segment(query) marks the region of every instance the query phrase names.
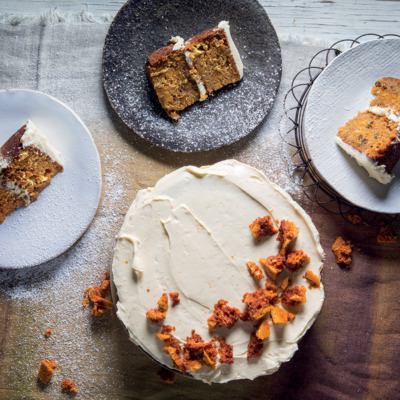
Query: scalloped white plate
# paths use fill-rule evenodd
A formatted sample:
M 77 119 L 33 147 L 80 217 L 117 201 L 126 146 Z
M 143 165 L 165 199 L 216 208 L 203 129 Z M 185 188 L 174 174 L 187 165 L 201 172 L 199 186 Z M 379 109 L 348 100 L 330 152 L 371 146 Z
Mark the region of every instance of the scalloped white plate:
M 395 177 L 390 184 L 384 185 L 369 176 L 366 170 L 358 165 L 355 160 L 346 154 L 334 141 L 339 127 L 343 126 L 348 120 L 356 116 L 358 111 L 365 111 L 373 97 L 371 90 L 377 80 L 383 77 L 391 77 L 400 78 L 400 39 L 385 39 L 366 42 L 346 51 L 337 57 L 327 66 L 314 83 L 310 92 L 306 108 L 304 133 L 307 147 L 313 163 L 324 180 L 330 184 L 338 193 L 350 202 L 365 209 L 382 213 L 400 213 L 400 162 L 393 170 Z
M 99 204 L 102 184 L 99 154 L 89 131 L 77 115 L 68 107 L 58 100 L 41 92 L 29 90 L 12 89 L 0 91 L 0 146 L 30 118 L 48 138 L 50 142 L 60 153 L 65 171 L 55 176 L 51 184 L 41 192 L 36 202 L 31 203 L 28 207 L 23 207 L 10 214 L 0 226 L 0 268 L 19 268 L 33 266 L 46 262 L 63 253 L 77 241 L 85 231 L 94 217 Z

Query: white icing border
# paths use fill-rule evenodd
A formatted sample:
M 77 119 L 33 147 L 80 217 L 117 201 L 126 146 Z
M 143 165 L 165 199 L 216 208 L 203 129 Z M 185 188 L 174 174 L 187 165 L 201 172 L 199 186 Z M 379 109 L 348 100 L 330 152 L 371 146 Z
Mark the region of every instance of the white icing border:
M 385 169 L 385 165 L 378 165 L 378 163 L 372 160 L 365 154 L 360 152 L 348 144 L 343 141 L 340 137 L 336 136 L 335 140 L 338 145 L 348 154 L 355 159 L 358 164 L 366 169 L 369 174 L 369 176 L 375 179 L 379 182 L 383 184 L 389 184 L 394 177 L 394 174 L 388 174 Z
M 230 32 L 230 28 L 229 21 L 222 21 L 218 24 L 218 28 L 224 30 L 227 37 L 228 43 L 233 57 L 237 68 L 239 73 L 240 79 L 242 79 L 243 75 L 243 64 L 240 56 L 236 46 L 231 36 Z

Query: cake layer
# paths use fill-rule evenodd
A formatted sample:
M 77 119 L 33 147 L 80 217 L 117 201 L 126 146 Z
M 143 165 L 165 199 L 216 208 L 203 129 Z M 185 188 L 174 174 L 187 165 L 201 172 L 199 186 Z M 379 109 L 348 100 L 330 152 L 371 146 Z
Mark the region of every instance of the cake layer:
M 184 49 L 180 48 L 174 50 L 175 46 L 172 45 L 159 49 L 148 58 L 147 74 L 152 84 L 161 105 L 168 114 L 170 118 L 175 119 L 179 118 L 178 112 L 190 106 L 200 98 L 200 94 L 195 80 L 192 76 L 189 68 L 187 64 Z
M 189 62 L 201 78 L 201 80 L 204 84 L 206 89 L 209 94 L 229 84 L 239 81 L 244 73 L 240 73 L 233 54 L 231 47 L 232 46 L 236 54 L 238 54 L 236 47 L 231 39 L 228 41 L 228 34 L 230 39 L 229 25 L 226 21 L 222 21 L 217 27 L 201 33 L 189 40 L 186 45 L 186 56 Z M 237 59 L 240 67 L 241 62 L 239 57 Z
M 400 123 L 400 79 L 395 78 L 391 77 L 386 77 L 378 80 L 375 84 L 372 90 L 372 94 L 376 96 L 370 103 L 370 107 L 390 110 L 390 113 L 398 117 Z M 387 116 L 391 114 L 386 114 Z
M 232 329 L 218 327 L 210 333 L 207 319 L 213 314 L 214 306 L 221 299 L 229 302 L 229 306 L 245 310 L 242 299 L 245 292 L 252 292 L 266 284 L 264 279 L 257 283 L 248 271 L 246 262 L 278 254 L 281 246 L 275 235 L 260 242 L 254 240 L 248 225 L 258 217 L 268 215 L 280 220 L 287 219 L 294 222 L 299 229 L 299 233 L 291 248 L 301 249 L 311 258 L 306 267 L 319 277 L 324 255 L 319 242 L 319 235 L 309 217 L 288 195 L 275 185 L 269 182 L 260 171 L 234 160 L 228 160 L 206 167 L 184 167 L 162 178 L 154 187 L 140 191 L 129 209 L 117 239 L 112 268 L 114 283 L 118 293 L 117 314 L 127 328 L 131 340 L 159 362 L 171 368 L 174 362 L 163 350 L 163 344 L 156 335 L 164 324 L 177 328 L 172 333 L 182 345 L 193 329 L 207 342 L 216 336 L 223 336 L 228 344 L 233 346 L 233 364 L 216 363 L 215 369 L 206 366 L 191 374 L 196 378 L 208 382 L 225 382 L 235 379 L 253 378 L 276 371 L 282 362 L 289 360 L 297 349 L 298 342 L 315 320 L 322 305 L 324 297 L 323 287 L 310 289 L 303 272 L 295 273 L 286 270 L 283 275 L 289 277 L 293 285 L 306 286 L 307 300 L 292 322 L 285 325 L 271 325 L 269 338 L 264 341 L 264 349 L 259 358 L 248 360 L 247 355 L 250 335 L 254 330 L 254 323 L 238 321 Z M 155 307 L 162 293 L 175 293 L 179 293 L 180 304 L 168 308 L 165 321 L 157 324 L 146 319 L 146 312 Z

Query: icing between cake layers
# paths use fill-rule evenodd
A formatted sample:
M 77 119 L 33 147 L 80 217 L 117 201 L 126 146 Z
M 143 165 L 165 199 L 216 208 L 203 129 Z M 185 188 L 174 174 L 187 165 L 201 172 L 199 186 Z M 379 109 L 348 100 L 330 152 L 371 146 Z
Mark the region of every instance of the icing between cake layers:
M 112 268 L 113 278 L 118 297 L 117 314 L 127 328 L 131 340 L 160 363 L 172 368 L 172 359 L 162 351 L 163 345 L 154 333 L 160 331 L 162 323 L 154 323 L 146 319 L 146 312 L 155 306 L 162 293 L 178 292 L 181 300 L 177 306 L 169 308 L 164 323 L 177 328 L 172 334 L 183 344 L 193 329 L 207 342 L 215 336 L 223 336 L 233 347 L 234 363 L 230 365 L 217 363 L 215 370 L 205 367 L 191 374 L 196 378 L 208 382 L 226 382 L 230 380 L 246 378 L 253 379 L 258 376 L 275 372 L 282 362 L 289 360 L 298 348 L 297 343 L 311 325 L 320 311 L 324 297 L 323 288 L 307 289 L 307 300 L 294 320 L 287 325 L 271 325 L 271 337 L 265 340 L 263 354 L 258 359 L 247 360 L 247 345 L 254 328 L 252 323 L 240 321 L 231 329 L 217 328 L 210 334 L 206 320 L 213 314 L 214 304 L 221 299 L 227 300 L 230 307 L 237 307 L 244 311 L 244 306 L 241 300 L 245 292 L 253 292 L 259 287 L 247 271 L 246 262 L 278 254 L 280 244 L 274 236 L 259 243 L 252 236 L 248 226 L 256 218 L 265 215 L 272 215 L 277 219 L 288 219 L 296 224 L 300 232 L 294 244 L 294 248 L 303 250 L 312 260 L 305 266 L 319 277 L 324 255 L 319 242 L 319 235 L 309 216 L 281 189 L 267 180 L 264 174 L 251 167 L 233 160 L 227 160 L 214 165 L 200 168 L 190 166 L 181 168 L 163 178 L 152 188 L 141 190 L 129 209 L 117 239 Z M 286 271 L 296 285 L 308 286 L 302 272 L 295 274 Z

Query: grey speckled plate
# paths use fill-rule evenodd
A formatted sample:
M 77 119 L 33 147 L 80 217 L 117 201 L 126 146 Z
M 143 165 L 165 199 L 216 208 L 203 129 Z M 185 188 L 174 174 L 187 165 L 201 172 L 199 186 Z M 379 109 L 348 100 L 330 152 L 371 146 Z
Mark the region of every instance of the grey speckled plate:
M 121 8 L 111 25 L 105 41 L 103 53 L 103 77 L 105 90 L 112 106 L 124 122 L 139 135 L 155 144 L 174 151 L 189 152 L 204 151 L 230 144 L 249 134 L 265 117 L 271 108 L 280 84 L 281 72 L 281 52 L 277 36 L 262 6 L 255 0 L 130 0 Z M 244 76 L 242 81 L 222 89 L 212 97 L 203 102 L 199 102 L 182 112 L 182 118 L 177 122 L 171 122 L 161 107 L 145 73 L 146 58 L 155 50 L 165 45 L 170 38 L 177 35 L 187 39 L 218 24 L 222 19 L 230 22 L 232 36 L 237 46 L 244 65 Z

